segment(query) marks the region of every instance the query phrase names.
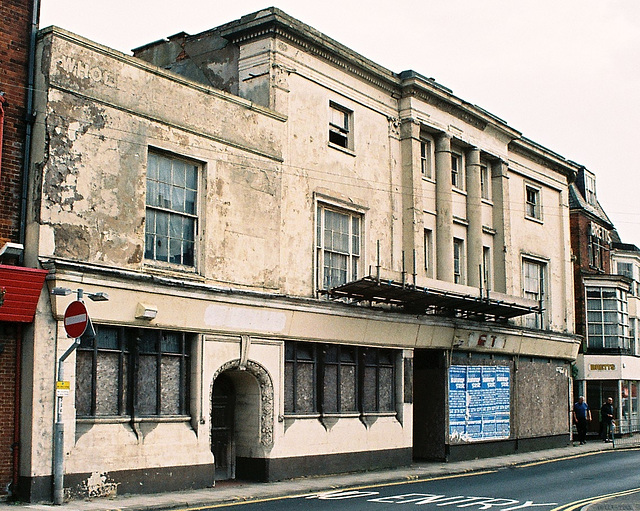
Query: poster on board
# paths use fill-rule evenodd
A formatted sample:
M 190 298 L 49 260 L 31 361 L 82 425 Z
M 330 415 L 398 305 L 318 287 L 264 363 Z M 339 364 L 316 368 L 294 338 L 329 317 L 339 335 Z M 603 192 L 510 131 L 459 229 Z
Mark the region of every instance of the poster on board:
M 448 377 L 449 391 L 449 437 L 451 442 L 469 442 L 510 438 L 510 370 L 508 366 L 455 366 L 449 367 Z

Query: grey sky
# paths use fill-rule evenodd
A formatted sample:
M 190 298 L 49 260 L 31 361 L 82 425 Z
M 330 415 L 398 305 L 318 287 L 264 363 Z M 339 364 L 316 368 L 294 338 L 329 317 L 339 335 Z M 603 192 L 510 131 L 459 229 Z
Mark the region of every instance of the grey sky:
M 55 25 L 126 53 L 138 46 L 181 32 L 196 33 L 273 5 L 392 71 L 414 70 L 450 88 L 456 96 L 490 111 L 536 142 L 596 173 L 598 198 L 618 230 L 624 242 L 640 245 L 640 163 L 638 138 L 640 134 L 640 2 L 636 0 L 414 0 L 398 3 L 376 0 L 306 2 L 299 0 L 242 0 L 235 2 L 196 0 L 169 1 L 161 0 L 42 0 L 40 27 Z

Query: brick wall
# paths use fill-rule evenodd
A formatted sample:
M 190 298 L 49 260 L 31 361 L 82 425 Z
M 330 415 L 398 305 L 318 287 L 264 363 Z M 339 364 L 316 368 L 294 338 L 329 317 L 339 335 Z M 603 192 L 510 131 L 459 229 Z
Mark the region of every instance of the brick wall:
M 4 106 L 5 115 L 0 176 L 0 244 L 9 241 L 19 242 L 19 226 L 21 183 L 25 130 L 25 111 L 27 92 L 29 43 L 31 26 L 31 0 L 1 0 L 0 5 L 0 21 L 2 25 L 0 32 L 0 90 L 5 93 L 6 102 Z
M 599 271 L 589 266 L 589 227 L 592 221 L 588 216 L 579 212 L 572 212 L 570 216 L 571 243 L 572 248 L 574 275 L 575 301 L 575 333 L 582 336 L 586 336 L 586 326 L 585 293 L 584 285 L 582 280 L 585 275 L 594 274 L 611 274 L 610 251 L 607 247 L 603 262 L 603 270 Z
M 32 0 L 0 0 L 0 9 L 0 91 L 5 92 L 2 156 L 0 171 L 0 246 L 8 241 L 19 242 L 20 218 L 21 178 L 23 162 L 28 71 L 29 45 L 32 16 Z M 0 322 L 0 343 L 4 348 L 0 355 L 0 494 L 5 494 L 12 479 L 13 469 L 13 453 L 12 446 L 14 433 L 16 361 L 17 334 L 15 325 Z
M 15 416 L 14 395 L 16 373 L 15 368 L 16 342 L 16 333 L 15 328 L 5 325 L 0 325 L 0 443 L 0 494 L 5 494 L 12 479 L 13 465 L 13 452 L 12 448 Z

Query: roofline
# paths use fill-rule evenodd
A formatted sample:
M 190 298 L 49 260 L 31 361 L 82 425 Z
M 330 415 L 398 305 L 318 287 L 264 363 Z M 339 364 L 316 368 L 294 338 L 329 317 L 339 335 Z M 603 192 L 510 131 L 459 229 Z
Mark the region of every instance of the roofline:
M 270 7 L 247 15 L 214 29 L 231 42 L 236 43 L 276 35 L 287 39 L 301 46 L 312 53 L 333 63 L 384 89 L 400 98 L 406 89 L 413 88 L 466 114 L 471 122 L 485 126 L 489 124 L 506 134 L 515 143 L 523 149 L 545 159 L 556 170 L 567 177 L 569 182 L 573 182 L 581 165 L 569 160 L 533 141 L 523 137 L 521 132 L 509 126 L 506 121 L 475 105 L 467 102 L 453 94 L 452 90 L 434 80 L 412 70 L 408 70 L 396 73 L 372 61 L 310 26 L 274 7 Z
M 567 177 L 569 185 L 575 182 L 578 173 L 582 166 L 535 142 L 527 137 L 522 136 L 511 141 L 510 145 L 514 145 L 516 149 L 520 149 L 520 151 L 545 160 L 553 169 Z
M 314 28 L 304 23 L 275 7 L 270 7 L 241 17 L 241 18 L 191 36 L 182 31 L 170 37 L 182 36 L 197 38 L 214 31 L 235 44 L 253 39 L 278 36 L 302 47 L 307 51 L 330 62 L 386 91 L 396 98 L 400 98 L 403 92 L 413 87 L 426 95 L 463 113 L 470 123 L 484 127 L 489 124 L 507 135 L 518 148 L 545 160 L 553 169 L 566 176 L 570 183 L 574 181 L 581 165 L 569 160 L 533 141 L 523 136 L 521 132 L 509 126 L 507 122 L 480 107 L 467 102 L 453 94 L 452 90 L 435 81 L 411 70 L 396 73 L 354 51 Z M 167 38 L 141 46 L 133 51 L 138 51 L 171 40 Z

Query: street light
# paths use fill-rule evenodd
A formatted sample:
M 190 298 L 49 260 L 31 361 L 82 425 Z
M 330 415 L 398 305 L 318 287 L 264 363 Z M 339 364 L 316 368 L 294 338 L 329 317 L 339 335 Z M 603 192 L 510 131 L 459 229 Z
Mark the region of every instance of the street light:
M 89 298 L 93 301 L 108 301 L 110 296 L 105 292 L 87 293 L 82 290 L 84 289 L 78 289 L 74 291 L 68 288 L 60 287 L 54 287 L 51 292 L 52 295 L 61 296 L 67 296 L 76 291 L 78 300 L 82 301 L 83 296 L 87 296 Z
M 85 327 L 79 335 L 58 361 L 58 370 L 56 382 L 56 420 L 54 432 L 54 439 L 53 488 L 54 504 L 59 505 L 63 504 L 64 498 L 64 425 L 62 418 L 62 398 L 69 390 L 69 382 L 64 382 L 64 362 L 79 345 L 81 337 L 86 329 Z M 51 294 L 57 296 L 67 296 L 75 292 L 77 296 L 77 302 L 83 303 L 82 299 L 85 295 L 93 301 L 109 301 L 108 294 L 104 292 L 86 293 L 80 288 L 73 290 L 62 287 L 53 287 Z M 78 304 L 81 308 L 77 323 L 83 322 L 93 330 L 89 315 L 83 305 Z M 71 328 L 66 324 L 67 312 L 65 312 L 65 329 Z M 77 304 L 74 301 L 71 305 Z
M 71 294 L 72 290 L 68 288 L 58 287 L 54 287 L 51 292 L 52 295 L 61 296 L 67 296 Z

